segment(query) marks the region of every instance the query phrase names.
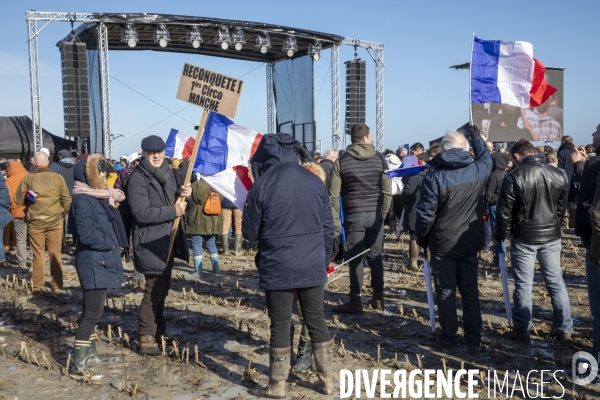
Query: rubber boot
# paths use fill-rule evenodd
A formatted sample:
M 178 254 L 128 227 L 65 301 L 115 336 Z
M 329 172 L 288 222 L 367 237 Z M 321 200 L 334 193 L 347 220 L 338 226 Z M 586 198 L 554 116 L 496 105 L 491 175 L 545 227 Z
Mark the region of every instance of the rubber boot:
M 384 297 L 383 292 L 374 292 L 371 300 L 369 303 L 373 309 L 373 310 L 377 310 L 384 311 Z
M 307 371 L 311 367 L 312 363 L 312 346 L 310 341 L 306 341 L 301 338 L 298 346 L 296 363 L 291 370 L 298 371 Z
M 315 367 L 319 380 L 318 387 L 318 391 L 323 394 L 328 395 L 333 393 L 333 340 L 324 343 L 312 344 L 312 351 L 315 362 Z
M 90 376 L 90 371 L 87 366 L 88 359 L 91 345 L 90 341 L 82 341 L 76 340 L 74 349 L 73 358 L 69 366 L 69 374 L 77 376 Z M 94 375 L 91 379 L 100 379 L 103 375 Z
M 161 356 L 162 352 L 159 348 L 157 344 L 153 335 L 138 335 L 139 345 L 138 353 L 141 355 L 156 356 Z
M 279 399 L 286 399 L 286 382 L 289 375 L 290 363 L 289 358 L 291 347 L 283 348 L 277 348 L 269 347 L 269 384 L 264 388 L 251 389 L 249 393 L 257 397 Z
M 216 255 L 210 255 L 211 262 L 213 273 L 219 275 L 221 272 L 219 267 L 218 254 L 214 254 Z
M 363 313 L 362 300 L 362 296 L 356 294 L 350 293 L 350 300 L 346 303 L 333 307 L 333 312 L 340 313 L 344 313 L 361 314 Z
M 203 261 L 202 256 L 197 256 L 199 257 L 194 257 L 194 262 L 195 272 L 191 274 L 194 275 L 198 275 L 199 278 L 202 278 L 203 275 L 202 264 Z
M 243 236 L 242 234 L 235 234 L 234 241 L 234 245 L 235 255 L 238 256 L 243 255 L 243 250 L 242 246 Z
M 97 341 L 96 336 L 97 335 L 93 334 L 90 338 L 90 348 L 87 363 L 91 364 L 95 364 L 104 362 L 104 361 L 99 355 L 97 351 Z
M 228 255 L 230 253 L 229 244 L 229 238 L 228 234 L 224 234 L 226 235 L 221 235 L 221 241 L 223 249 L 223 253 L 224 255 Z
M 419 251 L 419 247 L 416 241 L 417 240 L 410 240 L 409 247 L 409 255 L 410 261 L 409 268 L 413 270 L 418 270 L 419 268 L 417 263 L 418 259 Z

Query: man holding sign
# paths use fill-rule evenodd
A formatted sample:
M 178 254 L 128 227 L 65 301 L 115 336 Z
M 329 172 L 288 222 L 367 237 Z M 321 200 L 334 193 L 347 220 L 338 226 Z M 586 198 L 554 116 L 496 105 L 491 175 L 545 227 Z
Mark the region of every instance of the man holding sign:
M 145 275 L 146 283 L 140 310 L 138 332 L 139 354 L 158 356 L 163 354 L 157 345 L 157 339 L 166 332 L 166 321 L 163 315 L 165 299 L 170 288 L 171 272 L 175 256 L 189 263 L 189 255 L 184 228 L 185 224 L 180 222 L 177 232 L 172 254 L 168 257 L 169 240 L 174 220 L 183 217 L 186 207 L 186 202 L 176 202 L 178 197 L 188 198 L 191 194 L 191 184 L 180 186 L 175 175 L 164 158 L 165 144 L 162 138 L 153 135 L 143 139 L 141 145 L 143 151 L 141 161 L 132 174 L 127 187 L 127 194 L 133 218 L 133 227 L 132 232 L 135 270 Z

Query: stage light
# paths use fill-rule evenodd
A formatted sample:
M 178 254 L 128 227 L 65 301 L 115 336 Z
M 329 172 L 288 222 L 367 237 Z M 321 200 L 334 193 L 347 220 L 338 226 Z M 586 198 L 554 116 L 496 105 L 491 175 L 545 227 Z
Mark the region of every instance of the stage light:
M 231 37 L 230 39 L 229 29 L 226 27 L 219 27 L 218 30 L 218 34 L 217 41 L 220 45 L 223 50 L 227 50 L 229 47 L 231 43 Z
M 316 41 L 311 43 L 310 42 L 308 49 L 308 53 L 310 56 L 311 54 L 314 61 L 318 61 L 320 59 L 320 55 L 322 47 L 322 45 L 320 41 Z
M 298 51 L 296 38 L 292 36 L 288 36 L 285 40 L 283 46 L 283 51 L 286 52 L 286 53 L 288 57 L 292 57 L 297 50 Z
M 162 47 L 166 47 L 171 40 L 170 34 L 168 29 L 166 25 L 162 24 L 156 27 L 155 39 L 154 41 L 160 45 Z
M 186 38 L 186 43 L 191 44 L 192 44 L 193 48 L 199 48 L 202 42 L 203 42 L 199 26 L 191 26 L 187 33 Z
M 260 49 L 261 54 L 266 54 L 269 48 L 271 48 L 271 43 L 269 34 L 265 32 L 260 32 L 257 34 L 256 43 L 256 47 Z
M 235 27 L 233 28 L 232 37 L 235 49 L 239 51 L 243 48 L 243 44 L 247 41 L 245 41 L 244 29 L 242 28 Z
M 122 30 L 122 34 L 121 41 L 127 43 L 128 46 L 132 48 L 136 46 L 138 41 L 138 37 L 136 29 L 134 25 L 128 25 L 123 29 Z

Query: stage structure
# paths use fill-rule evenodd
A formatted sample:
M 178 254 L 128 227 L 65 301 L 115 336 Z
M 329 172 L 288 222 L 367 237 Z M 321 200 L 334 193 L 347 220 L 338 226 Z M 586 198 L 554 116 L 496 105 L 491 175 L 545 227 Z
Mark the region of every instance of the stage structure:
M 383 44 L 307 30 L 262 23 L 173 15 L 147 14 L 72 13 L 27 11 L 28 39 L 32 112 L 32 133 L 34 146 L 36 151 L 43 147 L 38 35 L 51 22 L 71 22 L 72 32 L 56 45 L 67 42 L 79 42 L 87 44 L 88 76 L 90 97 L 97 96 L 99 105 L 90 100 L 90 115 L 96 110 L 97 117 L 90 116 L 91 133 L 90 138 L 91 151 L 99 151 L 111 159 L 113 135 L 111 130 L 108 50 L 148 50 L 198 54 L 266 63 L 267 109 L 267 126 L 270 133 L 283 129 L 301 141 L 312 151 L 317 142 L 314 120 L 314 107 L 312 62 L 320 60 L 322 50 L 331 49 L 332 131 L 332 147 L 339 150 L 341 142 L 340 66 L 339 45 L 347 45 L 365 48 L 375 63 L 376 149 L 383 151 L 384 135 L 384 79 Z M 298 107 L 294 102 L 294 82 L 289 90 L 293 105 L 284 111 L 277 103 L 276 96 L 287 95 L 277 91 L 277 63 L 288 63 L 304 68 L 308 65 L 307 58 L 310 62 L 310 72 L 310 96 L 303 99 L 303 113 L 298 113 Z M 281 120 L 286 112 L 291 112 L 291 121 Z M 303 114 L 306 121 L 297 122 L 298 114 Z M 38 22 L 45 24 L 38 29 Z M 76 22 L 81 24 L 74 29 Z

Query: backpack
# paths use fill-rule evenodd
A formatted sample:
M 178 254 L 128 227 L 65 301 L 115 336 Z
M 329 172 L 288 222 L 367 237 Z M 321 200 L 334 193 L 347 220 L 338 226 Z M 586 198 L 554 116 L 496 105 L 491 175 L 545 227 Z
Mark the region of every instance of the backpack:
M 203 212 L 208 215 L 221 215 L 221 203 L 219 198 L 219 194 L 216 191 L 212 190 L 203 207 Z

